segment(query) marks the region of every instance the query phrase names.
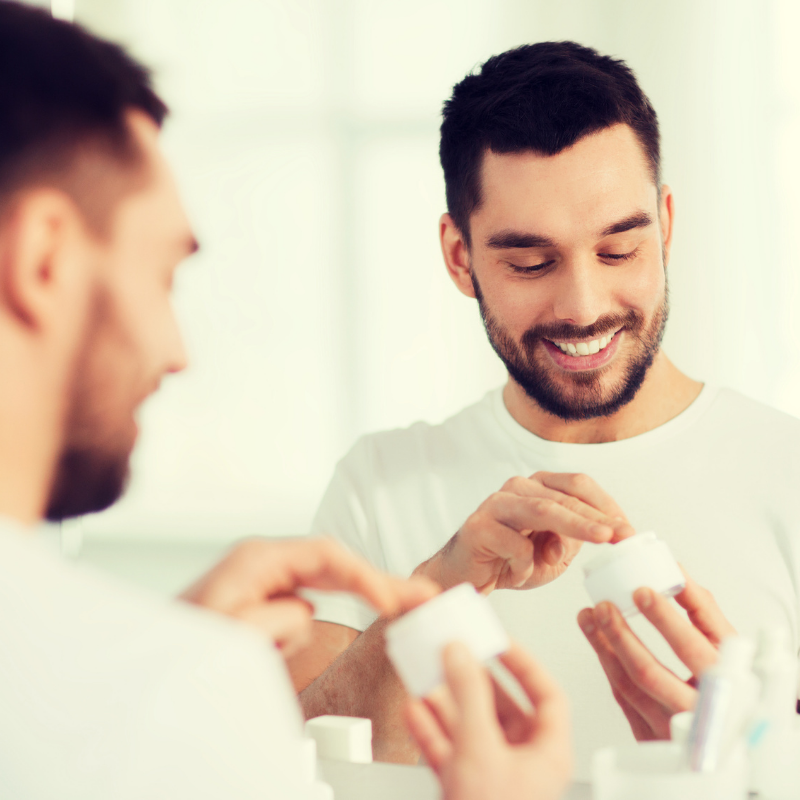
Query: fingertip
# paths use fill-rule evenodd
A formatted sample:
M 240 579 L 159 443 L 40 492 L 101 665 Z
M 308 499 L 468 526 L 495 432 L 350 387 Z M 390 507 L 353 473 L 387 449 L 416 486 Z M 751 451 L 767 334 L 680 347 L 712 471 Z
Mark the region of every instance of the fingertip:
M 584 608 L 579 613 L 577 617 L 578 624 L 585 635 L 590 636 L 595 633 L 596 627 L 594 617 L 594 612 L 592 608 Z
M 469 667 L 473 659 L 469 648 L 461 642 L 454 641 L 447 644 L 444 648 L 442 654 L 444 666 L 448 670 L 455 670 L 460 672 Z
M 653 590 L 647 587 L 641 587 L 633 593 L 633 600 L 639 610 L 644 612 L 651 607 L 655 599 Z
M 604 627 L 608 625 L 611 621 L 615 608 L 611 602 L 603 601 L 596 606 L 594 610 L 594 618 L 595 622 Z
M 614 537 L 615 531 L 610 525 L 600 523 L 600 524 L 593 524 L 589 530 L 590 535 L 595 543 L 605 543 L 610 541 Z

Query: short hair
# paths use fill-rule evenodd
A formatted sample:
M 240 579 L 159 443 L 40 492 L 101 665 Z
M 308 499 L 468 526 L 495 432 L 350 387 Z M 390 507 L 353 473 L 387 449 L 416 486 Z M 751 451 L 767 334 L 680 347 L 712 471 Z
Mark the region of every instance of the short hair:
M 119 46 L 96 37 L 77 25 L 53 18 L 45 11 L 6 0 L 0 0 L 0 205 L 12 194 L 35 181 L 41 182 L 70 171 L 80 154 L 87 152 L 110 156 L 127 165 L 137 161 L 138 152 L 126 123 L 126 113 L 134 109 L 141 111 L 160 127 L 167 113 L 167 107 L 153 90 L 149 71 L 131 57 Z
M 602 55 L 594 49 L 569 41 L 524 45 L 489 58 L 476 74 L 471 74 L 455 85 L 451 97 L 444 103 L 440 145 L 440 158 L 445 177 L 447 209 L 470 246 L 469 218 L 482 202 L 480 174 L 484 154 L 487 149 L 499 154 L 529 151 L 554 156 L 590 134 L 619 123 L 627 124 L 633 129 L 644 151 L 655 185 L 660 187 L 660 138 L 656 113 L 638 84 L 633 72 L 623 61 Z

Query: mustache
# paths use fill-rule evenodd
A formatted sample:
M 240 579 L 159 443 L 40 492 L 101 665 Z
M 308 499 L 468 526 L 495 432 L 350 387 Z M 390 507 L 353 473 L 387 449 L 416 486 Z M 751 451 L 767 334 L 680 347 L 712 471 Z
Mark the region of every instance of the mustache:
M 565 322 L 539 325 L 530 329 L 523 334 L 521 342 L 523 346 L 528 347 L 534 345 L 536 341 L 543 338 L 551 340 L 571 340 L 596 339 L 624 328 L 634 333 L 641 331 L 644 326 L 644 315 L 632 309 L 625 313 L 619 314 L 609 314 L 601 317 L 589 326 L 576 326 Z

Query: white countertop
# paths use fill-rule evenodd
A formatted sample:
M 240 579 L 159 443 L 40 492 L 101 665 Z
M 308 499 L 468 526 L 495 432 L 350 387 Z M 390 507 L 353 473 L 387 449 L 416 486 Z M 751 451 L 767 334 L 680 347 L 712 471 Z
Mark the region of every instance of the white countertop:
M 429 768 L 376 762 L 369 764 L 359 764 L 341 761 L 318 760 L 319 778 L 332 786 L 336 800 L 439 800 L 440 796 L 439 786 L 435 776 Z M 563 796 L 563 800 L 591 800 L 591 789 L 588 783 L 576 783 L 571 786 Z

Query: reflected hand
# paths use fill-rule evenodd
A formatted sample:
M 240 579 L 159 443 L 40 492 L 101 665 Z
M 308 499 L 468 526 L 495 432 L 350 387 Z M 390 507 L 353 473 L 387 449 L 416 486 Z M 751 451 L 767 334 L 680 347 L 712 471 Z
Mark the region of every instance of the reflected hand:
M 737 633 L 722 613 L 711 594 L 687 576 L 686 588 L 674 598 L 688 613 L 688 621 L 675 609 L 668 599 L 648 588 L 640 588 L 633 594 L 637 607 L 662 635 L 678 657 L 691 670 L 692 678 L 685 682 L 659 662 L 632 631 L 618 609 L 611 603 L 601 603 L 594 609 L 583 609 L 578 616 L 578 623 L 597 654 L 610 683 L 615 698 L 625 714 L 637 740 L 670 739 L 669 720 L 676 713 L 693 709 L 697 698 L 696 684 L 702 672 L 716 662 L 719 645 L 723 638 Z
M 452 644 L 445 649 L 444 662 L 447 684 L 424 700 L 413 699 L 406 708 L 406 721 L 425 758 L 440 780 L 445 800 L 520 800 L 535 797 L 539 800 L 553 800 L 560 797 L 570 777 L 572 759 L 569 729 L 569 716 L 565 696 L 533 658 L 515 643 L 500 659 L 518 681 L 535 708 L 531 713 L 523 711 L 498 685 L 464 645 Z
M 415 574 L 427 575 L 446 589 L 467 580 L 484 594 L 499 588 L 529 589 L 551 582 L 565 571 L 584 542 L 616 542 L 635 533 L 615 501 L 590 478 L 580 474 L 538 472 L 530 478 L 514 477 L 487 499 L 438 553 L 415 570 Z
M 383 614 L 395 614 L 412 608 L 437 594 L 440 589 L 424 577 L 403 580 L 380 573 L 363 560 L 351 554 L 331 539 L 266 540 L 252 539 L 237 545 L 214 567 L 181 595 L 181 599 L 253 625 L 266 634 L 288 657 L 310 642 L 313 607 L 296 593 L 301 588 L 351 592 L 360 596 Z

